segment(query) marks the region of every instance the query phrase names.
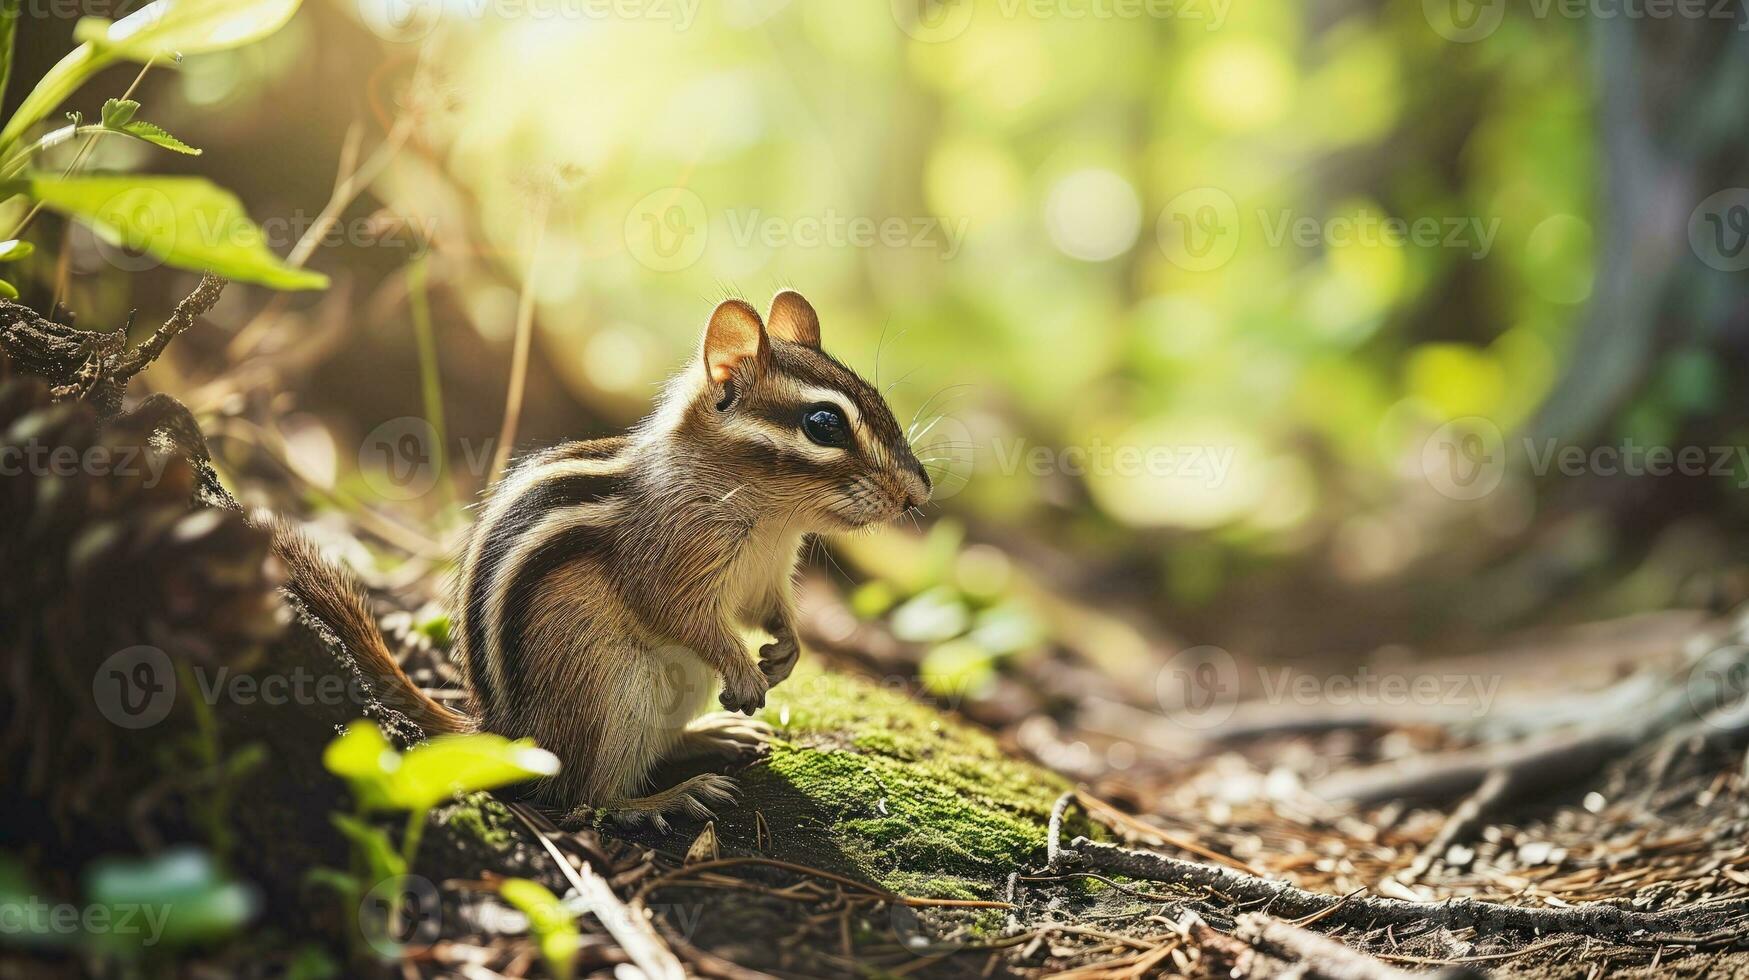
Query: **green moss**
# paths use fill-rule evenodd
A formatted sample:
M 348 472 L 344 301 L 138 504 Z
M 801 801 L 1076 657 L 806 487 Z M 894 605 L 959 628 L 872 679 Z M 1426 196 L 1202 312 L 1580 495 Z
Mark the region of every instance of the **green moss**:
M 763 718 L 778 728 L 780 736 L 767 763 L 740 774 L 746 796 L 740 809 L 722 828 L 729 843 L 740 843 L 751 830 L 754 810 L 762 814 L 774 837 L 771 855 L 857 876 L 910 895 L 976 899 L 998 893 L 1009 872 L 1042 863 L 1050 807 L 1068 785 L 1060 777 L 1005 754 L 990 736 L 907 696 L 847 676 L 808 671 L 772 691 Z
M 458 803 L 439 811 L 438 818 L 442 823 L 453 827 L 462 834 L 495 851 L 502 851 L 512 843 L 512 828 L 516 823 L 515 819 L 504 805 L 487 793 L 481 792 L 470 795 Z

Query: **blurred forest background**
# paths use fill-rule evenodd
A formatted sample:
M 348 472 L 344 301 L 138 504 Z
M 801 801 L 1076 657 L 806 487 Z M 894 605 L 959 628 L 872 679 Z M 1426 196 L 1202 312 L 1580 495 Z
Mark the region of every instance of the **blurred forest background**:
M 828 349 L 882 384 L 902 421 L 915 419 L 943 489 L 924 522 L 847 542 L 817 560 L 871 617 L 903 602 L 898 632 L 947 646 L 938 670 L 982 670 L 1028 649 L 1045 623 L 1016 580 L 1092 601 L 1159 643 L 1216 644 L 1259 660 L 1365 655 L 1386 644 L 1451 650 L 1521 627 L 1745 598 L 1745 351 L 1749 42 L 1741 9 L 1639 18 L 1521 2 L 1326 0 L 955 0 L 951 2 L 318 0 L 263 43 L 148 71 L 135 94 L 154 120 L 207 153 L 174 158 L 132 141 L 102 141 L 87 167 L 201 173 L 235 190 L 282 256 L 314 225 L 344 174 L 339 220 L 308 259 L 334 281 L 328 293 L 276 295 L 240 285 L 145 378 L 198 412 L 229 482 L 251 503 L 251 475 L 294 476 L 308 512 L 370 533 L 334 539 L 389 583 L 439 566 L 491 469 L 516 361 L 519 315 L 532 327 L 516 450 L 623 430 L 647 409 L 659 380 L 690 359 L 706 310 L 729 291 L 762 303 L 777 286 L 796 286 L 822 311 Z M 159 319 L 194 282 L 47 214 L 31 227 L 37 256 L 14 270 L 26 303 L 46 310 L 57 297 L 87 327 Z M 75 16 L 126 10 L 26 2 L 8 107 L 69 47 Z M 1547 463 L 1546 448 L 1703 447 L 1706 473 L 1634 476 Z M 87 116 L 138 72 L 125 64 L 86 89 Z

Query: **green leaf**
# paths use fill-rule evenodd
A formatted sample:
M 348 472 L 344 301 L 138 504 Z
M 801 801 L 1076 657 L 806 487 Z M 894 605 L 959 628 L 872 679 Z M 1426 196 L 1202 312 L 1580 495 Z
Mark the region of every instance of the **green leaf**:
M 458 794 L 494 788 L 534 778 L 552 775 L 559 771 L 559 761 L 553 754 L 537 747 L 530 739 L 511 740 L 489 733 L 438 737 L 403 754 L 400 767 L 391 777 L 391 798 L 401 807 L 410 810 L 427 809 Z
M 22 0 L 0 0 L 0 102 L 4 102 L 4 97 L 9 79 L 14 50 L 16 31 Z
M 500 895 L 528 918 L 531 932 L 536 938 L 549 972 L 561 980 L 568 980 L 573 974 L 575 958 L 582 941 L 573 917 L 560 900 L 544 886 L 532 880 L 512 878 L 500 883 Z
M 558 772 L 559 760 L 527 739 L 513 741 L 490 733 L 443 736 L 398 754 L 372 722 L 361 720 L 350 724 L 346 732 L 327 746 L 324 753 L 324 766 L 350 783 L 363 806 L 373 810 L 421 811 L 461 793 L 494 788 Z
M 9 262 L 21 260 L 33 254 L 35 245 L 27 241 L 13 239 L 0 242 L 0 262 Z
M 0 152 L 11 146 L 33 125 L 48 115 L 90 77 L 115 61 L 115 56 L 106 52 L 100 54 L 92 44 L 81 44 L 66 55 L 46 72 L 24 99 L 0 132 Z
M 374 723 L 361 719 L 350 724 L 344 734 L 329 743 L 324 752 L 324 764 L 327 769 L 347 780 L 361 805 L 370 809 L 383 809 L 391 807 L 389 777 L 401 765 L 401 758 Z
M 99 17 L 83 17 L 75 26 L 74 39 L 95 45 L 109 52 L 137 61 L 172 60 L 182 56 L 229 49 L 252 43 L 277 31 L 296 13 L 300 0 L 159 0 L 115 22 Z
M 200 177 L 128 176 L 80 176 L 64 177 L 36 175 L 21 183 L 22 190 L 49 208 L 82 220 L 108 241 L 158 257 L 169 264 L 280 289 L 325 289 L 328 279 L 320 274 L 287 266 L 265 245 L 261 231 L 249 218 L 237 197 Z
M 0 299 L 12 300 L 16 300 L 19 295 L 18 291 L 14 285 L 4 280 L 0 280 Z
M 144 121 L 134 121 L 126 124 L 117 130 L 153 144 L 182 154 L 198 156 L 202 151 L 189 145 L 173 136 L 155 124 Z
M 176 948 L 232 935 L 252 918 L 260 903 L 254 888 L 229 877 L 205 851 L 184 846 L 147 859 L 110 859 L 94 862 L 87 875 L 86 890 L 92 904 L 111 909 L 110 922 L 120 922 L 122 916 L 149 909 L 162 932 L 159 936 L 144 928 L 130 934 L 115 929 L 89 938 L 111 948 L 132 952 L 158 942 Z
M 120 129 L 127 125 L 134 117 L 141 105 L 138 101 L 114 99 L 107 99 L 103 107 L 101 117 L 102 125 L 112 129 Z

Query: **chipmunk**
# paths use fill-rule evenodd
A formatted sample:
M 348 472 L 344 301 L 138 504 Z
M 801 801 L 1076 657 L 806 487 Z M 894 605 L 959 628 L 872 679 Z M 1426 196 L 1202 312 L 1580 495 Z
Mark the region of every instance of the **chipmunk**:
M 425 696 L 402 671 L 377 630 L 360 590 L 293 531 L 276 532 L 274 549 L 290 572 L 286 588 L 335 629 L 385 695 L 430 734 L 478 730 L 532 739 L 561 758 L 562 770 L 533 790 L 537 802 L 564 810 L 563 826 L 578 827 L 598 808 L 619 818 L 665 825 L 670 814 L 710 817 L 712 805 L 732 803 L 736 790 L 730 777 L 710 772 L 647 795 L 639 795 L 660 761 L 709 754 L 737 757 L 757 752 L 770 729 L 748 717 L 764 705 L 767 689 L 788 677 L 798 658 L 792 580 L 804 534 L 858 529 L 886 521 L 928 501 L 932 484 L 879 391 L 821 349 L 817 312 L 799 293 L 778 292 L 764 321 L 747 302 L 732 298 L 714 308 L 704 332 L 701 360 L 669 381 L 654 411 L 625 436 L 564 444 L 523 459 L 489 492 L 462 554 L 453 607 L 459 657 L 471 701 L 467 713 L 453 711 Z M 772 637 L 753 662 L 741 638 L 743 628 L 761 628 Z M 724 712 L 702 714 L 719 678 Z

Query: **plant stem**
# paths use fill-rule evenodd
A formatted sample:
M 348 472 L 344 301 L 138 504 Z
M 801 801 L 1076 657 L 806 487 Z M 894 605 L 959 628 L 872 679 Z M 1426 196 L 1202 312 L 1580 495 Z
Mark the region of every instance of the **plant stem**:
M 487 485 L 495 484 L 507 465 L 518 427 L 526 379 L 527 363 L 532 335 L 537 276 L 549 205 L 543 196 L 538 201 L 534 218 L 534 242 L 519 298 L 511 374 L 504 416 Z
M 429 250 L 421 250 L 408 268 L 409 309 L 413 325 L 419 359 L 423 408 L 436 436 L 435 456 L 439 481 L 446 489 L 446 495 L 453 501 L 454 487 L 447 475 L 447 435 L 440 374 L 429 303 L 428 276 Z
M 425 809 L 418 809 L 409 812 L 408 820 L 403 839 L 402 855 L 408 874 L 412 872 L 429 811 Z
M 73 174 L 82 163 L 91 150 L 100 134 L 91 134 L 61 176 L 64 178 Z M 11 239 L 19 237 L 43 208 L 43 204 L 39 200 L 6 238 Z M 130 99 L 154 63 L 155 59 L 146 61 L 121 97 L 122 100 Z

